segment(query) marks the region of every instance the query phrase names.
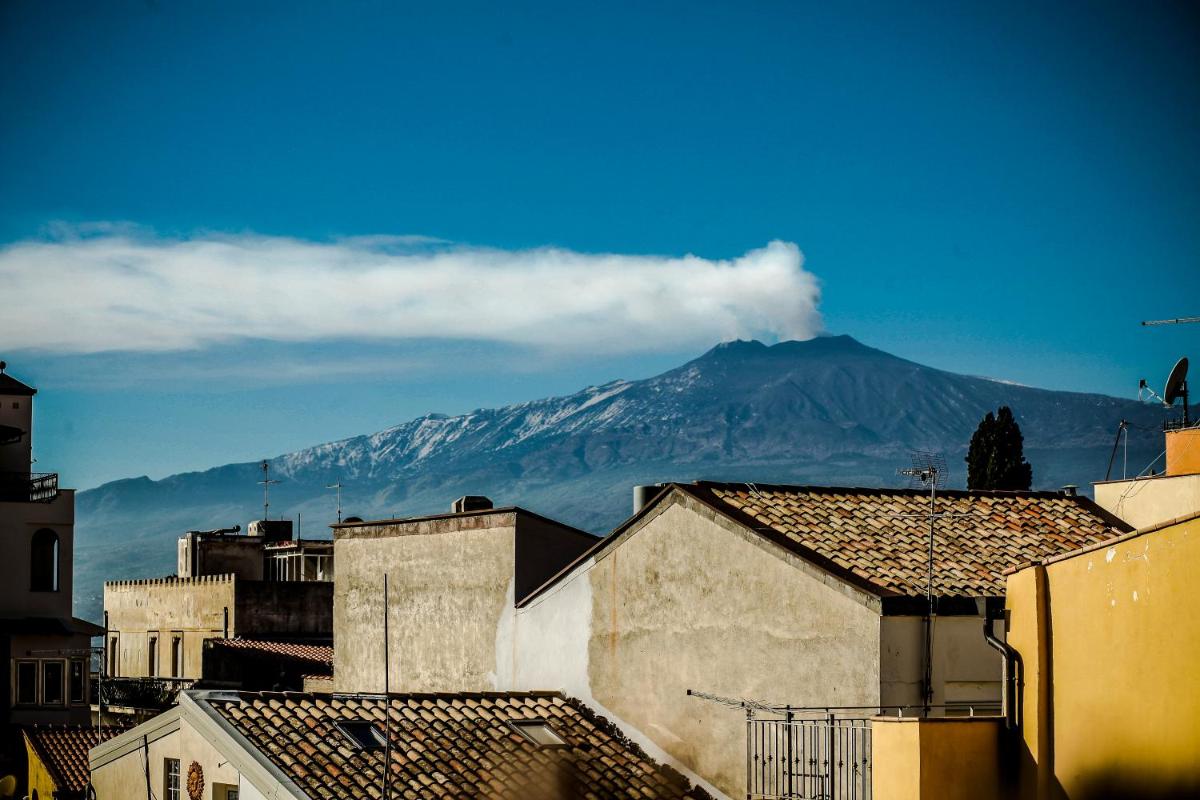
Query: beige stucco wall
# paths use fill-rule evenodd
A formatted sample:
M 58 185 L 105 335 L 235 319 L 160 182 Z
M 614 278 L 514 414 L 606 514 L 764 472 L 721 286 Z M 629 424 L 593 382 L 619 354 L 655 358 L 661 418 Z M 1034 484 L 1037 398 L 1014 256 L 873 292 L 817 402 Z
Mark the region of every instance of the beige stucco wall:
M 34 397 L 0 393 L 0 424 L 15 427 L 26 432 L 20 442 L 0 446 L 0 471 L 25 473 L 30 470 L 32 454 L 32 416 Z
M 187 717 L 172 711 L 167 713 L 177 720 L 174 724 L 152 721 L 146 726 L 148 746 L 136 746 L 114 760 L 93 767 L 92 778 L 97 800 L 126 800 L 131 797 L 146 797 L 147 777 L 152 797 L 165 798 L 165 759 L 172 758 L 179 759 L 182 796 L 187 797 L 186 781 L 190 766 L 194 761 L 200 765 L 205 783 L 204 798 L 213 798 L 213 784 L 239 785 L 240 775 L 230 763 L 228 756 L 221 753 L 188 723 Z
M 336 576 L 334 593 L 335 683 L 338 691 L 383 691 L 383 576 L 389 575 L 390 685 L 391 691 L 476 691 L 494 689 L 496 629 L 507 604 L 511 606 L 515 553 L 515 516 L 512 512 L 337 530 L 335 537 Z
M 235 579 L 230 576 L 210 576 L 199 578 L 177 578 L 106 582 L 104 589 L 104 605 L 108 618 L 110 647 L 114 635 L 118 642 L 117 676 L 144 677 L 148 675 L 149 662 L 148 643 L 151 632 L 158 632 L 157 672 L 159 676 L 171 676 L 171 640 L 174 633 L 182 633 L 184 658 L 180 677 L 199 678 L 202 665 L 203 640 L 224 635 L 225 612 L 228 608 L 231 633 L 235 632 Z
M 1088 798 L 1107 791 L 1113 796 L 1164 797 L 1191 796 L 1200 791 L 1200 694 L 1196 671 L 1200 660 L 1200 623 L 1196 615 L 1196 577 L 1200 570 L 1200 519 L 1193 519 L 1015 572 L 1008 579 L 1009 644 L 1019 653 L 1022 670 L 1020 710 L 1023 764 L 1022 779 L 1025 795 L 1043 798 Z
M 1200 512 L 1200 473 L 1174 476 L 1162 476 L 1123 481 L 1100 482 L 1093 484 L 1096 502 L 1103 508 L 1119 517 L 1135 528 L 1148 527 Z
M 802 705 L 865 705 L 879 703 L 879 603 L 692 501 L 684 500 L 655 514 L 561 583 L 516 612 L 510 626 L 498 635 L 498 672 L 511 689 L 561 689 L 595 705 L 648 738 L 655 749 L 732 797 L 745 793 L 745 722 L 743 713 L 687 696 L 688 689 Z
M 72 613 L 74 490 L 60 490 L 56 499 L 48 503 L 28 503 L 0 502 L 0 561 L 5 567 L 6 575 L 0 582 L 0 617 L 24 617 L 31 616 L 69 618 Z M 31 591 L 31 547 L 33 534 L 44 527 L 53 530 L 59 538 L 59 588 L 57 592 Z
M 1003 662 L 999 653 L 987 644 L 983 634 L 983 618 L 976 616 L 939 616 L 934 619 L 933 633 L 932 704 L 936 706 L 960 703 L 974 703 L 998 706 L 1002 695 Z M 881 702 L 885 705 L 921 705 L 924 674 L 924 619 L 920 616 L 891 616 L 883 618 L 881 628 Z M 993 632 L 1003 639 L 1003 632 L 995 625 Z

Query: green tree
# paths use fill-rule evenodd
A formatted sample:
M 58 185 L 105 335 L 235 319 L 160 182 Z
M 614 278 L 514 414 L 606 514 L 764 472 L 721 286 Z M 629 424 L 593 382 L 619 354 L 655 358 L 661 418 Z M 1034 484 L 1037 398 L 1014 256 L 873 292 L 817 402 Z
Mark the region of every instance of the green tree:
M 1023 436 L 1010 408 L 1003 405 L 996 414 L 988 412 L 972 436 L 966 460 L 968 467 L 968 488 L 983 490 L 1029 490 L 1032 483 L 1032 467 L 1023 457 Z

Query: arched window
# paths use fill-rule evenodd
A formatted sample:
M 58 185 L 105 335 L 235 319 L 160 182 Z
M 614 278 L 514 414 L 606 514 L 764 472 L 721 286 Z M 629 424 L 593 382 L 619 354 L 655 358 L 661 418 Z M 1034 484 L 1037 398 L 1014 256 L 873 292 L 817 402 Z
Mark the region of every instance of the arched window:
M 31 591 L 59 591 L 59 539 L 56 533 L 49 529 L 41 529 L 34 533 L 31 544 Z

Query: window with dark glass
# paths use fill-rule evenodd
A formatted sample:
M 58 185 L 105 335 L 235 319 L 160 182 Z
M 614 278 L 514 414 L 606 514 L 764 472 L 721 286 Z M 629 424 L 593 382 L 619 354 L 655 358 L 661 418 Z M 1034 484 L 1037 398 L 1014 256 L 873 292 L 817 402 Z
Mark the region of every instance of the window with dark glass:
M 56 533 L 49 529 L 42 529 L 34 533 L 31 542 L 30 571 L 30 591 L 59 591 L 59 539 Z
M 24 705 L 32 705 L 37 703 L 37 661 L 19 661 L 16 667 L 16 703 Z
M 147 675 L 154 678 L 157 674 L 158 635 L 154 634 L 150 634 L 148 638 L 148 666 Z
M 86 673 L 86 664 L 83 660 L 75 659 L 70 662 L 70 675 L 69 679 L 70 687 L 70 691 L 69 695 L 71 703 L 83 703 L 86 699 L 85 691 L 86 687 L 85 679 Z
M 42 671 L 43 697 L 42 701 L 44 705 L 62 705 L 64 701 L 64 691 L 65 665 L 63 661 L 53 660 L 42 661 Z
M 164 782 L 164 790 L 165 800 L 181 800 L 180 771 L 180 760 L 168 758 L 164 760 L 164 769 L 165 773 Z
M 171 677 L 182 677 L 183 663 L 183 641 L 182 634 L 173 634 L 171 644 L 172 648 L 171 653 Z
M 119 675 L 118 671 L 119 663 L 119 636 L 112 636 L 109 641 L 108 662 L 108 668 L 107 675 L 110 677 L 115 677 Z

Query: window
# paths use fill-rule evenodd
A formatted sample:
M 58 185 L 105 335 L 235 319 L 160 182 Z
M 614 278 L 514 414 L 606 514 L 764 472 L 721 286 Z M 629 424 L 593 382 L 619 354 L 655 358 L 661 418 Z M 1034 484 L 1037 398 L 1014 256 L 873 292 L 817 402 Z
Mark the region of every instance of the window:
M 147 647 L 148 655 L 147 675 L 154 678 L 157 674 L 158 635 L 155 632 L 148 635 L 148 643 Z
M 181 633 L 172 634 L 171 647 L 171 677 L 182 677 L 183 673 L 183 637 Z
M 70 703 L 77 704 L 86 702 L 86 661 L 79 659 L 73 659 L 70 663 L 69 688 Z
M 64 690 L 65 662 L 57 660 L 47 660 L 42 662 L 42 705 L 63 705 L 65 698 Z
M 31 591 L 48 591 L 55 592 L 59 590 L 59 539 L 56 533 L 49 529 L 40 529 L 32 536 L 31 551 L 30 585 Z
M 509 721 L 510 726 L 530 742 L 539 747 L 566 747 L 567 745 L 549 726 L 545 720 L 536 719 L 532 720 Z
M 337 726 L 356 748 L 362 750 L 374 750 L 384 748 L 386 741 L 383 735 L 375 725 L 368 721 L 348 721 L 338 721 Z
M 239 796 L 239 787 L 226 784 L 213 783 L 213 800 L 238 800 Z
M 181 800 L 182 797 L 180 783 L 180 760 L 168 758 L 164 760 L 164 800 Z
M 33 705 L 37 703 L 37 681 L 38 665 L 36 661 L 18 661 L 16 675 L 16 703 L 20 705 Z
M 119 667 L 119 640 L 118 635 L 110 636 L 108 652 L 108 668 L 107 675 L 110 677 L 115 677 L 119 675 L 118 669 Z

